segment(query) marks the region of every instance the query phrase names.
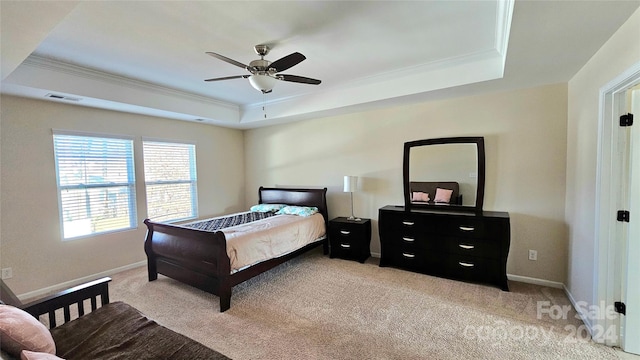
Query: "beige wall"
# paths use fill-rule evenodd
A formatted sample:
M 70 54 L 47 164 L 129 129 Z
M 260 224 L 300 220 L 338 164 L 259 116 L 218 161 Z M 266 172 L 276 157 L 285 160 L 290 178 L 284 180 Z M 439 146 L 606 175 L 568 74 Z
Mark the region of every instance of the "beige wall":
M 567 233 L 564 217 L 566 146 L 567 84 L 558 84 L 523 90 L 438 101 L 319 119 L 245 131 L 246 206 L 257 201 L 257 188 L 262 185 L 328 186 L 329 217 L 350 215 L 349 195 L 342 192 L 343 175 L 361 176 L 361 192 L 354 193 L 354 211 L 357 216 L 373 219 L 372 251 L 378 254 L 380 250 L 377 228 L 378 208 L 388 204 L 403 204 L 402 171 L 403 142 L 427 138 L 458 136 L 485 136 L 487 171 L 484 210 L 508 211 L 511 215 L 512 241 L 507 273 L 561 282 L 566 281 Z M 538 261 L 527 260 L 528 249 L 538 249 Z
M 599 93 L 601 88 L 640 60 L 640 8 L 626 22 L 568 83 L 567 193 L 566 206 L 566 218 L 569 225 L 569 260 L 567 287 L 576 300 L 591 301 L 593 297 L 594 285 L 594 265 L 596 210 L 595 205 L 597 158 L 599 123 Z
M 144 182 L 142 167 L 141 137 L 187 141 L 196 143 L 199 215 L 203 217 L 244 210 L 243 131 L 187 122 L 170 120 L 15 97 L 3 96 L 1 112 L 1 166 L 0 195 L 1 202 L 0 263 L 3 268 L 12 267 L 14 277 L 6 281 L 16 293 L 21 294 L 99 273 L 145 260 L 143 245 L 146 228 L 143 223 L 146 213 Z M 120 134 L 135 137 L 134 145 L 137 183 L 138 229 L 66 241 L 61 241 L 52 136 L 52 128 L 108 134 Z

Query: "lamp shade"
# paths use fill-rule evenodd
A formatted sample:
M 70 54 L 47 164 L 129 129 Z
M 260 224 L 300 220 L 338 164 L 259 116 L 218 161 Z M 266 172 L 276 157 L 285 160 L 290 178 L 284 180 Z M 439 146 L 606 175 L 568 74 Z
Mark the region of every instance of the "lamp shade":
M 254 74 L 249 77 L 249 81 L 252 86 L 256 89 L 260 91 L 266 92 L 271 91 L 277 80 L 271 76 L 258 74 Z
M 357 191 L 357 185 L 358 177 L 356 176 L 344 176 L 344 192 L 353 192 Z

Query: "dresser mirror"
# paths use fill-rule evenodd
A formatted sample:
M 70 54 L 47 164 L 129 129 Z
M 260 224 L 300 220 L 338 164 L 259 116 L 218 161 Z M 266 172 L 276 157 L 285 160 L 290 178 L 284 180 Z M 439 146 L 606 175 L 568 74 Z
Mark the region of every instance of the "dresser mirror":
M 485 160 L 484 137 L 453 137 L 418 140 L 404 143 L 403 177 L 405 204 L 405 209 L 422 208 L 448 210 L 482 211 L 485 179 Z

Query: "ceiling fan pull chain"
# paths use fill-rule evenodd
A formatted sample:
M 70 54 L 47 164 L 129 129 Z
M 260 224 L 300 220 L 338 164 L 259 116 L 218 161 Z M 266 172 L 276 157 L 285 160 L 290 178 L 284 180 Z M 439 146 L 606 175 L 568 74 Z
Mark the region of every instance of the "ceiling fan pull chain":
M 264 92 L 263 94 L 263 105 L 262 109 L 264 113 L 264 117 L 266 120 L 267 116 L 265 108 L 266 104 L 266 100 L 265 98 L 266 94 Z

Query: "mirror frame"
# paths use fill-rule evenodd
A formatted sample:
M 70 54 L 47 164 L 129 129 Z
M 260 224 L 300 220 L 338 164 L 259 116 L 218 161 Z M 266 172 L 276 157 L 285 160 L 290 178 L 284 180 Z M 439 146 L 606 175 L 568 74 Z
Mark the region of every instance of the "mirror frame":
M 417 208 L 433 210 L 441 210 L 472 211 L 481 212 L 483 208 L 485 181 L 485 154 L 484 137 L 451 137 L 449 138 L 440 138 L 417 140 L 404 143 L 403 170 L 403 178 L 405 205 L 405 210 L 410 210 L 413 208 Z M 475 144 L 477 151 L 477 180 L 476 199 L 475 206 L 451 205 L 447 206 L 427 204 L 416 204 L 411 202 L 411 197 L 409 184 L 410 180 L 409 176 L 410 152 L 412 148 L 421 146 L 436 145 L 441 145 L 443 144 Z

